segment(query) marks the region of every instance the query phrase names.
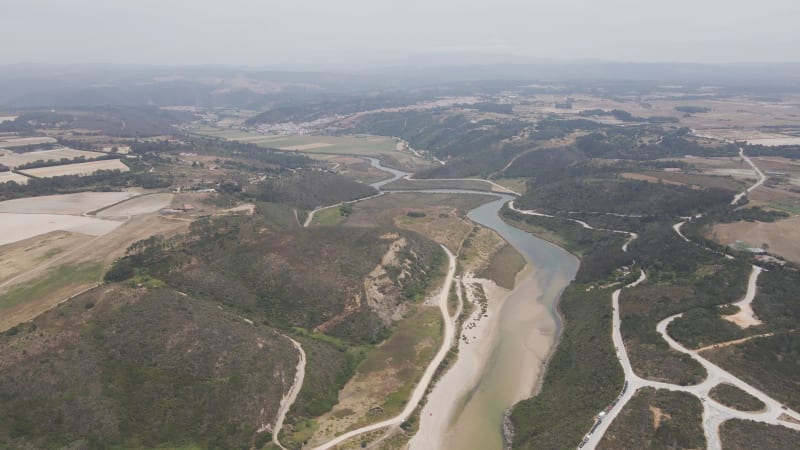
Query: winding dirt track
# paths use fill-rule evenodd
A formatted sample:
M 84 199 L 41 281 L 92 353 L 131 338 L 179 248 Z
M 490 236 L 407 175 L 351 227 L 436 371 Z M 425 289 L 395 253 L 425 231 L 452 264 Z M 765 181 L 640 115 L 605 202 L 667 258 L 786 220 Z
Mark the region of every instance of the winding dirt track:
M 659 322 L 656 328 L 672 349 L 686 354 L 700 363 L 705 369 L 708 375 L 702 383 L 691 386 L 682 386 L 643 379 L 635 373 L 630 362 L 620 331 L 621 320 L 619 312 L 619 299 L 622 289 L 636 286 L 646 280 L 646 272 L 642 270 L 637 280 L 613 292 L 612 297 L 613 314 L 612 323 L 612 340 L 625 375 L 625 384 L 622 392 L 606 415 L 596 421 L 579 448 L 595 449 L 610 425 L 639 388 L 646 387 L 676 391 L 687 392 L 699 398 L 703 404 L 703 427 L 708 449 L 721 449 L 718 427 L 727 420 L 734 419 L 751 420 L 800 430 L 800 414 L 792 410 L 784 409 L 781 403 L 699 355 L 699 351 L 687 349 L 670 337 L 667 331 L 667 325 L 684 314 L 673 315 Z M 767 407 L 763 412 L 743 412 L 725 406 L 708 397 L 709 391 L 719 383 L 730 383 L 762 401 Z M 736 305 L 749 305 L 755 297 L 758 277 L 762 271 L 761 267 L 753 266 L 745 296 Z M 630 236 L 621 249 L 626 252 L 629 244 L 638 237 L 635 233 L 618 230 L 603 230 L 608 232 L 625 233 Z M 547 217 L 553 216 L 531 211 L 517 209 L 511 201 L 510 209 L 523 214 Z M 692 242 L 680 233 L 682 222 L 672 227 L 684 240 Z M 567 219 L 578 223 L 588 229 L 597 229 L 578 219 Z M 790 416 L 799 423 L 790 422 L 778 419 L 783 414 Z M 758 186 L 754 185 L 744 193 Z
M 293 345 L 297 350 L 299 354 L 299 358 L 296 370 L 293 384 L 285 396 L 281 399 L 279 408 L 273 428 L 272 439 L 273 443 L 282 449 L 287 450 L 279 441 L 279 434 L 284 422 L 286 416 L 290 408 L 296 400 L 304 381 L 306 361 L 306 355 L 301 345 L 295 340 L 287 336 L 283 336 L 291 341 Z

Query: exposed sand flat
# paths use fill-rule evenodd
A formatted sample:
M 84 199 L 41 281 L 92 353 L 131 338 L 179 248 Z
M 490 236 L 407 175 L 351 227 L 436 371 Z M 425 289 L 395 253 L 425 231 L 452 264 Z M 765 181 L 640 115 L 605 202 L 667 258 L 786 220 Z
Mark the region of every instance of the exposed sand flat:
M 491 281 L 466 277 L 465 282 L 482 284 L 488 301 L 487 317 L 482 317 L 475 327 L 465 330 L 466 342 L 462 339 L 459 343 L 459 357 L 452 367 L 437 383 L 422 411 L 419 430 L 411 442 L 410 449 L 447 448 L 465 448 L 476 449 L 499 448 L 498 437 L 485 431 L 497 429 L 499 416 L 506 407 L 531 396 L 556 338 L 556 324 L 545 303 L 530 300 L 553 294 L 543 291 L 535 269 L 528 266 L 517 277 L 517 284 L 513 292 L 498 287 Z M 490 378 L 494 383 L 485 383 Z
M 124 191 L 120 192 L 92 192 L 23 198 L 0 202 L 0 213 L 39 214 L 79 214 L 93 211 L 122 201 L 140 195 L 140 192 L 132 191 Z
M 20 138 L 0 139 L 0 148 L 9 148 L 14 147 L 31 145 L 49 143 L 53 143 L 57 142 L 56 139 L 49 137 L 30 137 L 26 138 Z
M 68 175 L 88 175 L 101 170 L 118 170 L 122 172 L 126 172 L 130 170 L 124 163 L 117 159 L 110 160 L 96 161 L 39 168 L 26 170 L 20 172 L 37 177 L 44 178 Z
M 144 195 L 128 200 L 98 212 L 96 216 L 105 218 L 112 217 L 125 217 L 135 215 L 145 214 L 155 212 L 169 205 L 173 199 L 173 194 L 165 193 L 157 193 L 159 194 Z
M 464 277 L 463 281 L 468 285 L 476 282 L 482 285 L 488 301 L 487 317 L 480 318 L 481 309 L 477 304 L 471 315 L 465 320 L 462 335 L 467 338 L 458 341 L 458 357 L 453 365 L 438 382 L 429 396 L 421 414 L 420 428 L 410 443 L 410 449 L 444 448 L 445 437 L 459 405 L 454 399 L 462 399 L 479 380 L 482 370 L 490 356 L 493 346 L 492 344 L 499 332 L 499 312 L 510 291 L 497 286 L 491 280 Z
M 83 156 L 87 159 L 93 159 L 104 155 L 103 153 L 79 150 L 68 148 L 61 148 L 57 149 L 47 150 L 23 153 L 16 153 L 8 151 L 0 157 L 0 164 L 14 168 L 20 165 L 41 160 L 45 161 L 54 160 L 61 160 L 62 158 L 73 159 Z
M 16 116 L 0 116 L 0 123 L 8 121 L 13 121 L 18 117 Z
M 94 218 L 90 217 L 48 214 L 28 214 L 0 213 L 0 246 L 54 231 L 65 231 L 97 236 L 103 235 L 110 232 L 122 224 L 122 222 Z
M 300 151 L 329 147 L 335 145 L 330 143 L 316 142 L 318 143 L 313 143 L 298 145 L 284 147 L 280 147 L 280 149 L 287 150 L 296 150 Z
M 28 179 L 29 178 L 9 171 L 5 172 L 0 172 L 0 184 L 7 182 L 13 181 L 19 184 L 26 184 Z

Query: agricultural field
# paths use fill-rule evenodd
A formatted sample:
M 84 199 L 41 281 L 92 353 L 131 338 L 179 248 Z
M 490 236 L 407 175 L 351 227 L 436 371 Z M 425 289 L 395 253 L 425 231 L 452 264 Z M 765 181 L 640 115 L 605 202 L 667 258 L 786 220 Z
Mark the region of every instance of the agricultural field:
M 715 224 L 708 237 L 723 245 L 728 245 L 738 240 L 745 242 L 753 247 L 759 247 L 767 243 L 769 252 L 783 257 L 793 262 L 800 264 L 800 216 L 795 216 L 773 222 L 741 221 L 731 223 Z
M 0 148 L 9 148 L 32 145 L 45 144 L 51 144 L 57 142 L 56 139 L 49 137 L 34 137 L 18 138 L 0 138 Z
M 26 184 L 28 179 L 29 178 L 9 171 L 4 172 L 0 172 L 0 184 L 13 181 L 19 184 Z
M 79 214 L 88 213 L 140 195 L 142 191 L 132 190 L 116 192 L 84 192 L 72 194 L 67 194 L 35 197 L 10 200 L 0 202 L 0 213 L 41 214 Z
M 747 187 L 746 183 L 736 179 L 731 176 L 711 176 L 688 173 L 647 171 L 639 173 L 624 173 L 620 175 L 625 178 L 640 180 L 656 183 L 660 183 L 708 188 L 717 188 L 738 191 Z
M 751 182 L 755 182 L 757 178 L 756 174 L 748 164 L 740 158 L 736 157 L 693 157 L 663 159 L 658 161 L 676 161 L 692 165 L 703 174 L 707 175 L 724 176 L 729 176 L 734 178 Z
M 55 231 L 64 231 L 75 232 L 93 236 L 99 236 L 110 232 L 119 226 L 122 222 L 79 216 L 48 214 L 24 214 L 0 213 L 0 245 L 8 244 L 43 234 Z
M 26 175 L 39 178 L 46 178 L 70 175 L 89 175 L 101 170 L 117 170 L 121 172 L 126 172 L 130 170 L 129 167 L 117 159 L 110 159 L 112 160 L 93 161 L 81 163 L 69 164 L 47 167 L 43 167 L 32 169 L 28 169 L 20 172 Z
M 106 155 L 104 153 L 80 150 L 68 148 L 58 148 L 58 149 L 34 151 L 35 152 L 17 153 L 10 151 L 5 151 L 4 154 L 0 154 L 0 164 L 5 165 L 12 168 L 37 161 L 48 161 L 53 160 L 58 161 L 65 158 L 69 160 L 83 157 L 88 160 Z
M 192 130 L 197 134 L 256 144 L 265 147 L 306 153 L 312 156 L 317 155 L 348 155 L 369 156 L 379 158 L 388 158 L 397 162 L 398 167 L 413 169 L 430 166 L 431 162 L 419 157 L 410 152 L 398 150 L 396 141 L 389 137 L 364 135 L 346 136 L 300 135 L 272 135 L 253 133 L 237 130 L 224 130 L 208 127 L 203 127 Z

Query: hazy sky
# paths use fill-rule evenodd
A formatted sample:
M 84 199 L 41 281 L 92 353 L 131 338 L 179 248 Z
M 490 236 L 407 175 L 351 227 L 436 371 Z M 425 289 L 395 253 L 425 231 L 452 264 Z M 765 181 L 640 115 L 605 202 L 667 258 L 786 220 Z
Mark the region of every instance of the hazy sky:
M 345 64 L 368 61 L 401 62 L 410 55 L 458 52 L 497 53 L 541 58 L 711 62 L 750 61 L 800 61 L 800 0 L 317 0 L 0 0 L 0 63 L 32 62 L 75 63 L 97 62 L 163 64 L 229 64 L 263 66 L 286 64 Z

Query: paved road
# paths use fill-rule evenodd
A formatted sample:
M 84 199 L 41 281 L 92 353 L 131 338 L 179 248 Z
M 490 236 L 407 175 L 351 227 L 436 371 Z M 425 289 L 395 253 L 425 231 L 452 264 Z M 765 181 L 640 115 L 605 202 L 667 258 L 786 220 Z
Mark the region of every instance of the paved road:
M 438 305 L 445 325 L 444 330 L 444 336 L 441 347 L 433 359 L 429 364 L 402 412 L 393 418 L 357 429 L 341 435 L 330 441 L 315 448 L 315 450 L 322 450 L 331 448 L 359 435 L 402 424 L 413 412 L 425 394 L 437 369 L 447 354 L 453 344 L 455 333 L 455 318 L 450 316 L 448 309 L 448 300 L 456 268 L 456 258 L 446 247 L 441 245 L 449 260 L 449 269 L 443 286 L 438 299 Z

